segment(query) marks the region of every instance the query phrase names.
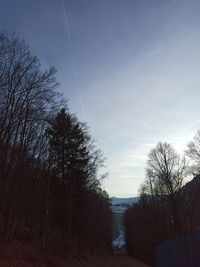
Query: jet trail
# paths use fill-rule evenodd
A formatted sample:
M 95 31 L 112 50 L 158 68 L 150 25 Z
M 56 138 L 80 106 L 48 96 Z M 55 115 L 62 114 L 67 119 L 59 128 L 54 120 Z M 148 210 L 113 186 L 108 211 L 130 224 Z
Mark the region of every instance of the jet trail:
M 81 103 L 82 115 L 85 123 L 86 121 L 86 114 L 82 97 L 81 92 L 80 84 L 79 81 L 78 74 L 76 66 L 76 61 L 75 61 L 73 45 L 71 35 L 70 29 L 68 21 L 66 9 L 63 0 L 61 0 L 62 10 L 63 10 L 64 22 L 66 30 L 68 40 L 69 44 L 70 51 L 72 63 L 74 68 L 74 76 L 76 83 L 77 90 L 79 95 L 80 105 Z

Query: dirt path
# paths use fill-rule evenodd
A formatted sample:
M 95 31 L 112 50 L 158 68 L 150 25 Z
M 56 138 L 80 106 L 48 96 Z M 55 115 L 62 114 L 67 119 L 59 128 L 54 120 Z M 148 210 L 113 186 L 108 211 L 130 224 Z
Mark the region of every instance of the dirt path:
M 59 258 L 54 256 L 49 253 L 44 253 L 36 247 L 28 243 L 16 242 L 10 244 L 0 244 L 0 267 L 148 267 L 148 266 L 132 258 L 125 254 L 101 254 L 94 256 L 90 256 L 85 260 L 80 262 L 74 260 L 66 259 Z
M 57 259 L 52 261 L 52 260 L 45 261 L 41 259 L 37 260 L 37 259 L 22 260 L 24 259 L 18 260 L 19 259 L 11 260 L 6 260 L 0 261 L 0 266 L 3 267 L 149 267 L 147 265 L 127 256 L 114 256 L 112 257 L 100 258 L 96 258 L 89 262 L 72 262 L 60 260 Z
M 115 255 L 109 259 L 106 265 L 106 262 L 105 265 L 101 266 L 104 267 L 102 266 L 109 267 L 149 267 L 143 263 L 140 262 L 128 256 L 124 255 Z
M 77 265 L 77 267 L 115 267 L 148 267 L 147 265 L 136 260 L 126 255 L 109 255 L 111 256 L 104 257 L 100 257 L 91 259 L 90 262 L 83 265 Z

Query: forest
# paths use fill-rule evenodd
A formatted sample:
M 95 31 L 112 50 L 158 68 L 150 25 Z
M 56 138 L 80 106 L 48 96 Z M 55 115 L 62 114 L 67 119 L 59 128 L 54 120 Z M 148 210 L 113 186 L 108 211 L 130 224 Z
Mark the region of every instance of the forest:
M 127 248 L 130 254 L 158 267 L 163 266 L 199 266 L 199 252 L 200 242 L 199 237 L 200 215 L 200 204 L 199 200 L 200 176 L 200 131 L 198 131 L 193 140 L 189 142 L 184 155 L 179 155 L 175 150 L 172 145 L 164 142 L 159 142 L 154 149 L 151 150 L 148 156 L 146 171 L 146 178 L 140 188 L 139 192 L 140 196 L 139 201 L 126 211 L 125 218 Z M 155 247 L 162 245 L 162 255 L 157 255 Z M 160 256 L 161 263 L 157 263 Z
M 70 113 L 66 101 L 58 91 L 59 84 L 56 79 L 56 70 L 53 66 L 45 70 L 37 57 L 32 55 L 26 42 L 15 35 L 1 32 L 0 37 L 0 237 L 3 242 L 11 242 L 16 239 L 22 239 L 37 245 L 42 249 L 56 251 L 73 254 L 82 255 L 86 249 L 90 251 L 97 250 L 111 251 L 111 239 L 112 217 L 107 193 L 101 189 L 101 180 L 103 176 L 99 171 L 104 163 L 104 157 L 102 153 L 95 145 L 95 140 L 90 134 L 89 127 L 84 123 L 80 122 L 76 116 Z

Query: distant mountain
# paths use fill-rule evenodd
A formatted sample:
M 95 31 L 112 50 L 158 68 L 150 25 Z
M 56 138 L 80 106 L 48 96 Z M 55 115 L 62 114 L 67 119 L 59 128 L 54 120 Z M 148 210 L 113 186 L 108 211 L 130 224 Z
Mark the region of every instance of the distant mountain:
M 126 198 L 112 197 L 111 200 L 111 205 L 114 206 L 131 206 L 133 204 L 138 202 L 139 198 L 139 197 Z

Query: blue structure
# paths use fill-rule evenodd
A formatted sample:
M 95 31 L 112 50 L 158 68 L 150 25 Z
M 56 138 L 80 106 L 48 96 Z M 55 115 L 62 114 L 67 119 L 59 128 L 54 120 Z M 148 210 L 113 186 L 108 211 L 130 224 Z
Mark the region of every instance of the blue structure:
M 190 235 L 181 237 L 177 237 L 176 239 L 169 240 L 160 245 L 156 247 L 155 252 L 156 263 L 156 267 L 200 267 L 200 232 L 194 235 Z

